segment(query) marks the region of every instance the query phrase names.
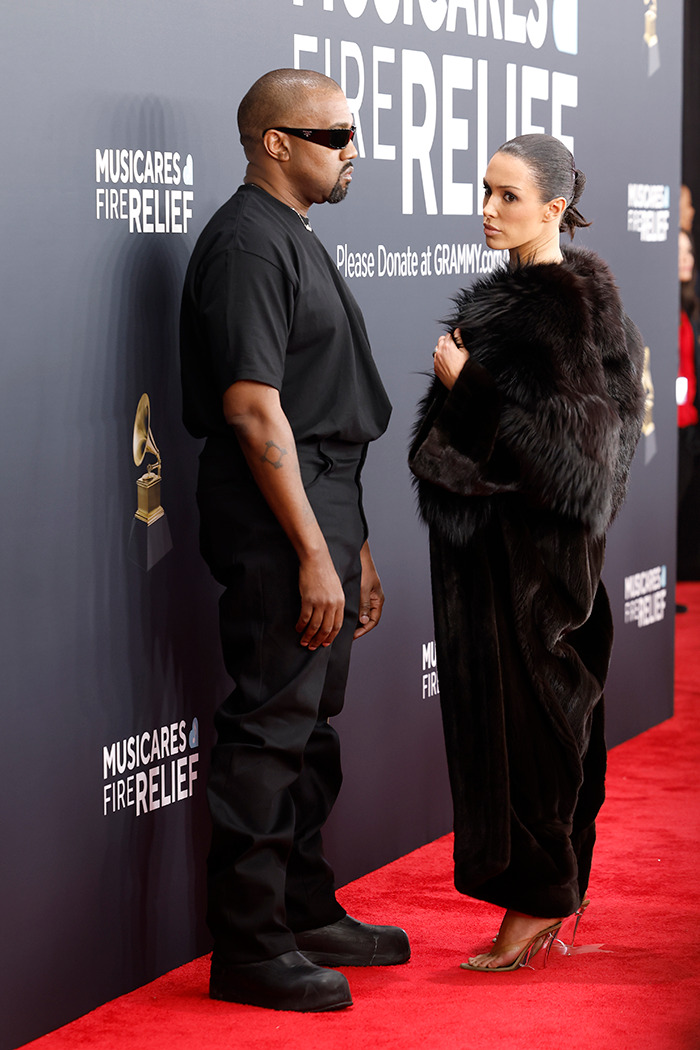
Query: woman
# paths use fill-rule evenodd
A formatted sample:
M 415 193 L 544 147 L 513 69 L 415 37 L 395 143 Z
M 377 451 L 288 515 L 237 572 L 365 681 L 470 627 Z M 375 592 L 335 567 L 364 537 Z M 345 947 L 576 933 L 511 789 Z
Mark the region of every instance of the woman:
M 604 798 L 605 755 L 602 692 L 611 650 L 612 620 L 601 578 L 606 530 L 624 499 L 628 472 L 643 420 L 643 347 L 637 330 L 624 313 L 610 270 L 592 251 L 560 247 L 559 231 L 588 225 L 576 209 L 585 181 L 570 153 L 555 137 L 525 134 L 504 144 L 489 162 L 484 182 L 484 231 L 488 248 L 509 251 L 510 263 L 459 294 L 451 332 L 440 338 L 433 354 L 436 379 L 424 402 L 409 460 L 418 484 L 420 512 L 430 528 L 431 571 L 443 718 L 455 817 L 455 886 L 463 893 L 505 907 L 505 916 L 492 947 L 461 966 L 491 972 L 514 969 L 551 942 L 565 917 L 581 911 L 589 876 L 597 813 Z
M 676 388 L 678 435 L 678 522 L 677 545 L 677 579 L 697 579 L 700 558 L 698 536 L 698 481 L 697 470 L 700 459 L 700 435 L 698 407 L 698 350 L 697 331 L 698 303 L 695 293 L 695 263 L 693 243 L 689 234 L 681 229 L 678 237 L 679 255 L 680 309 L 679 336 L 679 364 Z M 676 603 L 676 612 L 687 612 L 687 607 Z

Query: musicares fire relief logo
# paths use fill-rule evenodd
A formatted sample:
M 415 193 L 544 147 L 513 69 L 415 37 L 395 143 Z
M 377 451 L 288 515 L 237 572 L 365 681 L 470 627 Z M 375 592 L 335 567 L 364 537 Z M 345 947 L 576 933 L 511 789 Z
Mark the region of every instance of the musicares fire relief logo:
M 670 185 L 664 184 L 628 183 L 627 226 L 628 232 L 638 233 L 642 242 L 666 242 L 670 223 Z
M 437 668 L 437 653 L 435 640 L 431 640 L 430 642 L 422 644 L 422 698 L 427 699 L 439 695 L 439 682 Z
M 181 152 L 124 148 L 95 148 L 96 218 L 100 220 L 117 220 L 128 224 L 129 233 L 144 234 L 178 234 L 187 233 L 192 214 L 194 191 L 185 187 L 194 186 L 193 157 L 188 153 L 183 161 Z
M 647 627 L 664 619 L 667 605 L 667 565 L 660 565 L 634 573 L 624 578 L 624 623 L 636 623 L 639 628 Z
M 102 753 L 103 777 L 103 816 L 113 813 L 133 807 L 136 817 L 192 797 L 197 776 L 199 733 L 198 719 L 194 717 L 190 730 L 184 720 L 142 732 L 104 746 Z

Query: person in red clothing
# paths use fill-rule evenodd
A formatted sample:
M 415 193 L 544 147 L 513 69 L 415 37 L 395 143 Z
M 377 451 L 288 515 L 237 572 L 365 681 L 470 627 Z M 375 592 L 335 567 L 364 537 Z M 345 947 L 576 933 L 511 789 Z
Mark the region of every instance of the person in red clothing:
M 695 578 L 700 560 L 700 521 L 698 517 L 698 489 L 700 485 L 700 436 L 698 406 L 698 341 L 695 323 L 698 312 L 698 302 L 694 291 L 695 263 L 693 244 L 690 236 L 685 230 L 679 230 L 680 321 L 679 326 L 679 363 L 676 391 L 678 431 L 678 578 Z
M 693 289 L 694 267 L 695 262 L 692 242 L 688 233 L 682 230 L 679 233 L 679 277 L 681 292 L 681 306 L 679 332 L 679 369 L 677 383 L 678 426 L 683 429 L 692 426 L 696 426 L 698 422 L 698 412 L 696 404 L 697 387 L 696 364 L 696 335 L 690 319 L 697 313 L 697 302 Z

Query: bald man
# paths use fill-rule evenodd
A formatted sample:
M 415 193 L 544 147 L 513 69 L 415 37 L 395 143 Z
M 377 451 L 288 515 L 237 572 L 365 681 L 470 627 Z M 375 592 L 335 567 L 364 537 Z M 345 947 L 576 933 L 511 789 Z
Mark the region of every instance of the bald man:
M 218 734 L 207 788 L 214 829 L 208 867 L 208 921 L 214 940 L 209 994 L 214 998 L 286 1010 L 318 1011 L 342 1008 L 352 1003 L 346 977 L 328 967 L 407 962 L 410 952 L 405 932 L 395 927 L 369 926 L 350 918 L 336 899 L 333 874 L 322 852 L 321 831 L 342 783 L 337 737 L 329 719 L 342 709 L 352 642 L 377 627 L 385 600 L 369 547 L 361 500 L 360 475 L 368 443 L 384 433 L 392 409 L 375 367 L 360 309 L 311 227 L 308 214 L 313 204 L 342 202 L 351 182 L 355 156 L 352 120 L 344 94 L 335 82 L 313 71 L 273 70 L 255 83 L 241 103 L 237 120 L 248 164 L 243 184 L 213 217 L 197 241 L 186 276 L 181 313 L 181 351 L 185 425 L 194 437 L 206 437 L 198 480 L 202 554 L 224 590 L 220 600 L 220 624 L 225 664 L 236 686 L 215 716 Z

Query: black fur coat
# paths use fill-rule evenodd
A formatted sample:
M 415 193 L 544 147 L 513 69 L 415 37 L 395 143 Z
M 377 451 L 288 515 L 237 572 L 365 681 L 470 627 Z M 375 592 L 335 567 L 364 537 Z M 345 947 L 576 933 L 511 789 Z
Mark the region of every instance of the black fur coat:
M 605 762 L 602 694 L 612 643 L 612 621 L 601 578 L 606 530 L 624 500 L 629 470 L 643 419 L 642 344 L 637 330 L 624 313 L 612 274 L 593 252 L 566 247 L 562 264 L 529 265 L 495 272 L 458 296 L 452 326 L 459 327 L 469 358 L 450 393 L 435 379 L 423 402 L 408 461 L 417 480 L 420 511 L 430 528 L 431 568 L 441 702 L 455 814 L 455 883 L 462 892 L 533 915 L 552 917 L 574 912 L 587 886 L 597 813 L 603 799 Z

